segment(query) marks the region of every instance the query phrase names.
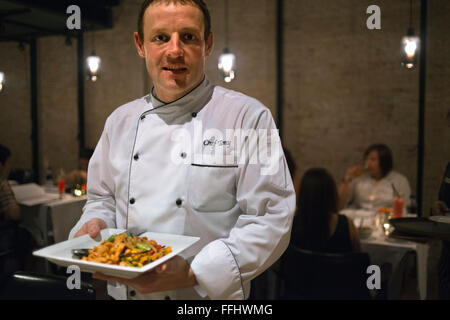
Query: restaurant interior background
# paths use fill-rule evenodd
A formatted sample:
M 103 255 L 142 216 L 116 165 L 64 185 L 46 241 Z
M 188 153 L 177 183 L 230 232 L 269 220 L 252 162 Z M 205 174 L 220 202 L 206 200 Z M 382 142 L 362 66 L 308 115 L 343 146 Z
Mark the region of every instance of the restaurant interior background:
M 282 71 L 282 140 L 295 158 L 299 177 L 310 167 L 326 167 L 339 182 L 348 168 L 362 161 L 362 153 L 368 145 L 379 141 L 392 147 L 395 168 L 409 179 L 412 193 L 416 195 L 418 156 L 419 109 L 419 67 L 409 70 L 400 65 L 400 39 L 405 36 L 409 25 L 410 0 L 284 0 L 283 44 L 282 69 L 277 69 L 277 0 L 229 0 L 229 49 L 236 55 L 237 67 L 236 80 L 226 84 L 218 74 L 217 61 L 224 47 L 225 25 L 223 0 L 206 0 L 212 14 L 212 29 L 215 35 L 214 51 L 207 61 L 207 76 L 213 83 L 242 92 L 256 98 L 269 107 L 277 122 L 277 75 Z M 107 116 L 120 105 L 147 94 L 152 87 L 142 59 L 138 57 L 133 40 L 141 0 L 123 0 L 112 8 L 114 28 L 84 33 L 84 56 L 89 55 L 93 49 L 101 59 L 101 73 L 98 82 L 84 81 L 84 146 L 94 148 L 101 134 Z M 37 41 L 37 133 L 39 149 L 40 182 L 44 180 L 46 159 L 54 171 L 62 168 L 67 171 L 76 168 L 79 148 L 77 48 L 76 37 L 67 45 L 65 35 L 40 37 Z M 423 183 L 422 213 L 428 215 L 431 204 L 436 199 L 445 167 L 450 158 L 450 132 L 445 117 L 450 107 L 450 44 L 448 40 L 450 25 L 450 0 L 429 0 L 428 5 L 426 54 Z M 4 41 L 0 43 L 0 69 L 5 75 L 5 85 L 0 95 L 0 143 L 9 147 L 13 155 L 13 167 L 33 168 L 30 73 L 30 47 L 26 42 L 21 49 L 18 42 Z M 381 30 L 368 30 L 366 8 L 374 4 L 381 8 Z M 420 0 L 413 0 L 413 28 L 420 33 Z

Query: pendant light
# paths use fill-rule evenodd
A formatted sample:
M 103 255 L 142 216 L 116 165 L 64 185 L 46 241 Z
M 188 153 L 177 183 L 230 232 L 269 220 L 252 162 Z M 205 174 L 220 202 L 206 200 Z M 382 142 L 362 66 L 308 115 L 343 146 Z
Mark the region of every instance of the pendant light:
M 99 75 L 99 71 L 101 60 L 95 53 L 94 49 L 91 54 L 87 57 L 88 73 L 88 78 L 93 82 L 97 81 Z
M 92 47 L 93 49 L 91 53 L 87 58 L 88 75 L 88 79 L 92 81 L 93 82 L 97 81 L 99 77 L 99 72 L 101 61 L 100 57 L 97 56 L 95 52 L 95 46 L 94 48 L 95 42 L 95 31 L 93 31 L 92 39 Z
M 402 38 L 401 45 L 401 64 L 408 69 L 414 68 L 417 64 L 420 47 L 420 41 L 419 37 L 414 35 L 414 29 L 412 26 L 412 0 L 410 0 L 410 21 L 408 30 L 407 35 Z
M 228 83 L 232 81 L 235 77 L 236 67 L 236 58 L 234 54 L 230 53 L 228 46 L 228 0 L 225 0 L 224 20 L 225 22 L 225 47 L 222 53 L 219 58 L 218 67 L 220 74 L 224 81 Z

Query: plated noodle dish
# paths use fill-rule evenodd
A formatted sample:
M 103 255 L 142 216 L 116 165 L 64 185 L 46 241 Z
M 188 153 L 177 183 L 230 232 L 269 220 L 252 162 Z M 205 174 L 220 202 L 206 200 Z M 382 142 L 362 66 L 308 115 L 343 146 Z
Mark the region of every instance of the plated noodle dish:
M 126 266 L 140 268 L 172 252 L 172 248 L 169 246 L 163 246 L 157 243 L 156 241 L 147 239 L 147 237 L 140 237 L 125 233 L 113 235 L 106 240 L 102 241 L 100 245 L 88 250 L 87 256 L 83 256 L 81 259 L 85 261 L 104 263 L 113 265 Z

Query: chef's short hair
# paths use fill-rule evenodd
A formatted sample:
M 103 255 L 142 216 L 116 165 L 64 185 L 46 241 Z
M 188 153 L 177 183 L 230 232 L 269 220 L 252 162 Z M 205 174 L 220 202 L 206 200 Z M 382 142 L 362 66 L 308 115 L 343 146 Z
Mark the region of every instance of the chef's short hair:
M 11 156 L 11 152 L 10 149 L 0 144 L 0 162 L 3 166 L 4 165 L 7 159 Z
M 157 3 L 161 3 L 170 4 L 172 3 L 186 5 L 193 5 L 197 7 L 202 11 L 204 18 L 204 24 L 205 30 L 204 34 L 205 38 L 205 42 L 206 42 L 211 32 L 211 18 L 210 13 L 207 6 L 203 0 L 144 0 L 141 7 L 138 18 L 138 33 L 139 37 L 143 42 L 144 36 L 143 28 L 144 26 L 144 15 L 147 8 L 152 4 Z
M 387 145 L 383 144 L 374 144 L 370 146 L 369 146 L 364 153 L 364 160 L 366 159 L 369 154 L 373 151 L 377 151 L 379 159 L 379 165 L 381 170 L 382 176 L 383 177 L 384 177 L 392 170 L 393 166 L 393 158 L 392 153 L 390 149 Z

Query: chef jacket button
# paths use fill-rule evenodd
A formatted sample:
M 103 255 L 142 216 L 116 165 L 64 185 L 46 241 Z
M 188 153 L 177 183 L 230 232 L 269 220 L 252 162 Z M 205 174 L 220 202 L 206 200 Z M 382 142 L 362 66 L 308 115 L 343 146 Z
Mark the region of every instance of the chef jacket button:
M 163 299 L 167 300 L 171 300 L 172 299 L 168 296 L 164 296 L 166 297 Z
M 184 152 L 182 152 L 181 155 L 182 158 L 186 158 L 187 154 Z
M 131 292 L 130 290 L 130 296 L 133 297 L 137 294 L 136 293 L 133 289 Z
M 193 112 L 192 115 L 192 117 L 195 117 L 193 118 L 197 117 L 197 113 L 195 112 Z
M 133 198 L 130 199 L 130 204 L 134 204 L 135 203 L 135 199 Z
M 144 115 L 143 115 L 139 118 L 142 120 L 144 120 L 146 116 Z
M 134 160 L 136 160 L 136 162 L 139 158 L 139 154 L 137 152 L 134 156 Z
M 180 207 L 182 203 L 182 200 L 181 199 L 177 199 L 176 201 L 176 205 Z

